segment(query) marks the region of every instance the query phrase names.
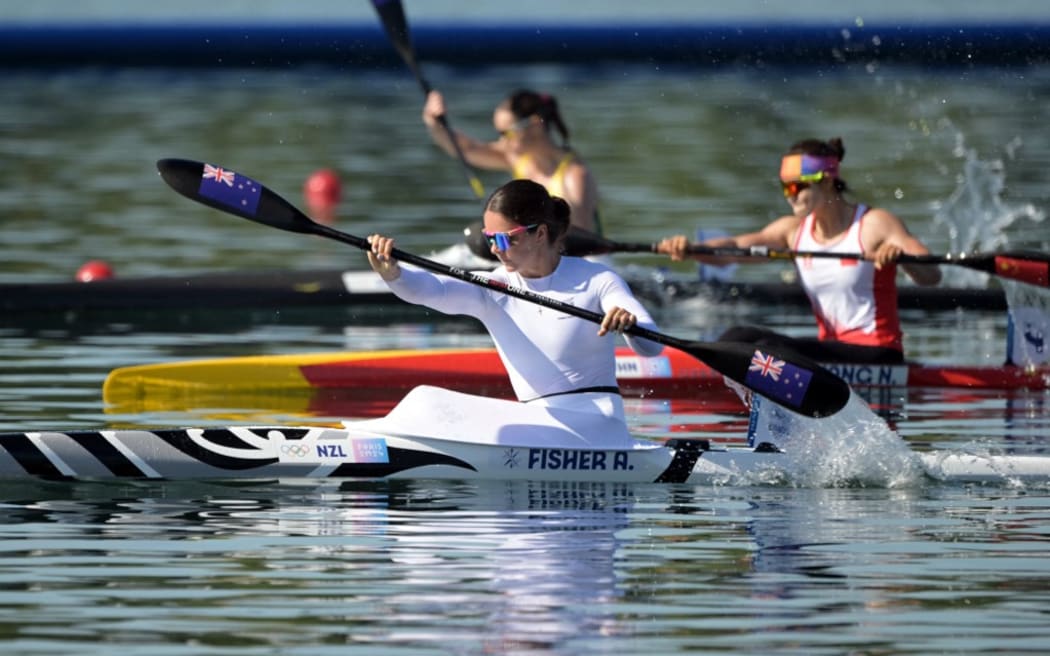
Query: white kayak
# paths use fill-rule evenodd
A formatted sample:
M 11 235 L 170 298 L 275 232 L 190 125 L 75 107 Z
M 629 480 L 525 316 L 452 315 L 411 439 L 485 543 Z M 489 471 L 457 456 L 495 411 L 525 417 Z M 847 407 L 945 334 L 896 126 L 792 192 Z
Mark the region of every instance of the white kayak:
M 851 484 L 861 470 L 834 465 L 834 475 L 814 478 L 812 458 L 764 444 L 754 447 L 719 447 L 700 439 L 645 440 L 632 438 L 620 423 L 594 415 L 475 396 L 427 386 L 415 388 L 384 418 L 344 422 L 343 427 L 242 426 L 207 428 L 0 433 L 0 478 L 96 479 L 119 478 L 171 479 L 318 478 L 385 479 L 509 479 L 654 483 L 659 482 L 733 485 L 780 484 L 807 485 Z M 879 479 L 888 486 L 926 481 L 1001 483 L 1050 480 L 1050 456 L 969 454 L 948 451 L 916 453 L 905 448 L 904 453 L 885 453 L 885 459 L 865 452 L 862 457 L 880 460 L 859 477 Z

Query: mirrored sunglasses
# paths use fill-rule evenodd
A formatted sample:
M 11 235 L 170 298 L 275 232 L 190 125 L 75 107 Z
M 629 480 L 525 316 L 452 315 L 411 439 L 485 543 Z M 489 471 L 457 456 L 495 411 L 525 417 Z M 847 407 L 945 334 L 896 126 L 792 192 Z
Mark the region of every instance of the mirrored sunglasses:
M 507 251 L 515 242 L 514 236 L 527 232 L 531 232 L 540 226 L 539 222 L 524 226 L 520 226 L 509 231 L 503 232 L 491 232 L 484 230 L 482 232 L 490 248 L 495 245 L 498 251 Z
M 528 127 L 530 123 L 531 117 L 527 117 L 514 122 L 509 128 L 498 131 L 501 138 L 508 138 L 523 133 Z
M 783 193 L 786 198 L 790 198 L 795 197 L 802 191 L 809 188 L 812 184 L 798 181 L 793 181 L 791 182 L 783 182 L 782 185 Z
M 809 188 L 813 184 L 822 180 L 825 176 L 825 172 L 818 172 L 818 173 L 801 176 L 802 180 L 796 180 L 788 182 L 782 182 L 782 189 L 785 197 L 795 197 L 802 191 Z

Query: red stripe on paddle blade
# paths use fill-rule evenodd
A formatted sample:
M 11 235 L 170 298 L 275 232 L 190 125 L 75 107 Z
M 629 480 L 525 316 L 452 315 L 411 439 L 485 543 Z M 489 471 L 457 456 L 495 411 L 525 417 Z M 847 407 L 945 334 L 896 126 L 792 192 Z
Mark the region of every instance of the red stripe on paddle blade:
M 997 255 L 995 259 L 995 272 L 998 276 L 1034 285 L 1046 287 L 1050 285 L 1050 262 L 1007 255 Z

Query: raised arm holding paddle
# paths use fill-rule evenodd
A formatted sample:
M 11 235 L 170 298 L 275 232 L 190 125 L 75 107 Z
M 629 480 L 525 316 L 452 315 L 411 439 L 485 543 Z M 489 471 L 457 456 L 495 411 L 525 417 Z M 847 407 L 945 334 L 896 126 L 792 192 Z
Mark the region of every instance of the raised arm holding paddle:
M 494 109 L 492 121 L 497 138 L 489 141 L 474 138 L 459 131 L 441 130 L 441 120 L 446 114 L 445 99 L 439 91 L 430 91 L 423 109 L 423 120 L 433 140 L 449 154 L 462 153 L 468 163 L 478 168 L 509 171 L 515 179 L 527 179 L 543 185 L 550 194 L 565 199 L 571 210 L 571 225 L 600 235 L 601 227 L 598 215 L 598 189 L 593 174 L 577 152 L 569 146 L 569 130 L 561 115 L 557 101 L 553 96 L 527 89 L 518 89 L 505 98 Z M 555 142 L 552 132 L 557 132 L 561 141 Z

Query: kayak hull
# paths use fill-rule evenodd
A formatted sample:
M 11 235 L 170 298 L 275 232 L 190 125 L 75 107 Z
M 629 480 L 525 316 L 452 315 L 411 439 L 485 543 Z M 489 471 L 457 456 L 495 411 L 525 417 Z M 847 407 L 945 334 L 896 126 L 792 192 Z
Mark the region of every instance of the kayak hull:
M 377 390 L 404 392 L 418 385 L 437 385 L 475 394 L 508 397 L 513 395 L 505 368 L 494 348 L 454 348 L 448 349 L 357 351 L 235 357 L 138 365 L 114 369 L 103 385 L 103 398 L 106 405 L 132 407 L 146 400 L 226 394 L 267 393 L 320 390 L 348 390 L 372 393 Z M 991 367 L 942 365 L 868 365 L 832 364 L 826 367 L 855 387 L 929 387 L 983 389 L 1050 389 L 1050 367 L 1025 368 L 1010 366 Z M 617 381 L 624 397 L 669 399 L 696 398 L 701 390 L 722 390 L 724 376 L 689 354 L 669 347 L 657 357 L 641 357 L 623 346 L 616 351 Z
M 838 447 L 803 453 L 815 442 L 801 438 L 795 454 L 748 436 L 754 448 L 715 446 L 705 439 L 646 440 L 635 437 L 621 418 L 595 410 L 591 404 L 546 405 L 475 396 L 443 388 L 422 386 L 413 389 L 384 417 L 342 422 L 342 426 L 248 426 L 80 431 L 38 431 L 0 434 L 0 478 L 91 479 L 125 478 L 183 480 L 218 479 L 472 479 L 641 483 L 764 484 L 788 482 L 819 485 L 842 484 L 814 470 L 849 471 L 848 478 L 867 477 L 867 470 L 888 484 L 920 478 L 956 482 L 1050 479 L 1050 458 L 1008 455 L 983 456 L 945 452 L 916 454 L 896 442 L 863 457 L 862 468 L 842 468 L 827 457 L 858 458 Z M 840 433 L 847 413 L 840 418 L 805 419 Z M 853 398 L 850 405 L 864 405 Z
M 609 449 L 544 446 L 478 444 L 464 441 L 383 435 L 365 429 L 273 426 L 251 427 L 12 433 L 0 434 L 0 479 L 44 478 L 53 480 L 138 479 L 190 480 L 263 479 L 406 479 L 513 480 L 732 485 L 775 484 L 791 480 L 791 456 L 771 448 L 716 447 L 704 440 L 671 440 L 664 442 L 639 442 L 628 448 Z M 1015 455 L 983 455 L 929 452 L 917 454 L 917 463 L 926 479 L 949 483 L 998 483 L 1050 479 L 1050 457 Z

